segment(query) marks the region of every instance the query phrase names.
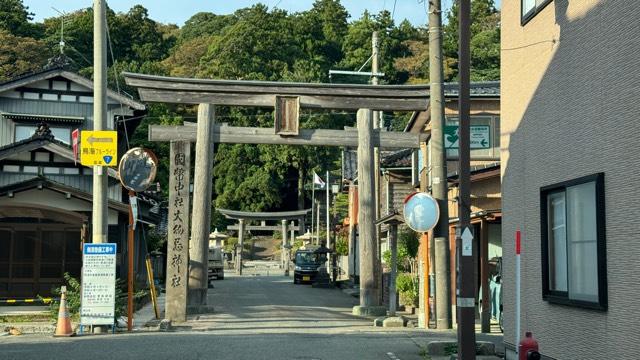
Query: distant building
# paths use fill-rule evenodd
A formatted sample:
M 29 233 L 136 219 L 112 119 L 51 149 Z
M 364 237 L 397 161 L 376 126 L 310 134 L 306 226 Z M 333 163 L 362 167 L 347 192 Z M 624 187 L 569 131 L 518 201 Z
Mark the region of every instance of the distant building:
M 50 295 L 52 287 L 63 283 L 63 273 L 68 272 L 77 278 L 81 267 L 81 242 L 91 242 L 92 184 L 92 169 L 75 162 L 71 144 L 71 134 L 74 129 L 93 129 L 93 82 L 62 67 L 54 67 L 39 72 L 26 75 L 0 84 L 0 298 L 29 298 L 38 295 Z M 128 223 L 128 201 L 114 169 L 108 169 L 108 221 L 109 241 L 118 244 L 118 264 L 123 265 L 126 254 L 126 234 Z M 118 130 L 120 157 L 127 149 L 126 139 L 131 136 L 145 112 L 145 105 L 109 90 L 107 128 Z M 159 203 L 147 197 L 140 201 L 141 219 L 153 223 L 159 219 Z M 144 280 L 144 256 L 146 252 L 144 241 L 138 241 L 136 271 L 140 280 Z M 126 274 L 126 266 L 120 266 L 120 278 Z M 138 239 L 142 239 L 142 226 L 138 226 Z
M 515 233 L 519 228 L 522 239 L 522 255 L 520 337 L 530 330 L 537 339 L 544 359 L 630 359 L 638 357 L 636 348 L 640 335 L 640 282 L 638 278 L 640 247 L 638 240 L 640 211 L 638 189 L 640 182 L 639 162 L 640 114 L 638 75 L 640 68 L 640 29 L 638 22 L 640 7 L 637 1 L 592 0 L 588 1 L 544 0 L 502 1 L 501 18 L 502 145 L 501 162 L 504 219 L 503 223 L 505 308 L 515 309 Z M 505 313 L 505 342 L 508 359 L 514 359 L 517 334 L 515 312 Z

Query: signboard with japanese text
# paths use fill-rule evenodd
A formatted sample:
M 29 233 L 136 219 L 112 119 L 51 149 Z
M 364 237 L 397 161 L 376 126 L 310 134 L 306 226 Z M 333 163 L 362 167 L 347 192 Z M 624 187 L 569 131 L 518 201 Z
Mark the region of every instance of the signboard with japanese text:
M 80 321 L 81 325 L 114 325 L 115 297 L 116 267 L 116 252 L 117 248 L 115 243 L 93 243 L 91 244 L 84 244 L 83 249 L 82 286 Z
M 470 149 L 488 149 L 491 147 L 490 126 L 486 125 L 470 125 Z M 459 149 L 459 127 L 455 125 L 453 126 L 445 126 L 444 133 L 444 143 L 446 149 Z
M 85 131 L 87 130 L 81 132 L 80 153 L 81 164 L 87 166 L 117 166 L 117 131 Z
M 177 322 L 186 322 L 186 314 L 187 292 L 188 287 L 189 231 L 190 169 L 190 142 L 171 142 L 169 163 L 169 184 L 170 188 L 169 199 L 167 258 L 166 283 L 165 318 Z

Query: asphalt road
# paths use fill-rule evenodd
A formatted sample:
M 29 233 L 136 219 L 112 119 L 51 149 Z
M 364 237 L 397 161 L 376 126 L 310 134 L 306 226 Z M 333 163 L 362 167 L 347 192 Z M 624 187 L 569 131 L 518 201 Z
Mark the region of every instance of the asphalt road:
M 279 276 L 253 276 L 235 277 L 227 274 L 225 280 L 215 282 L 215 288 L 209 290 L 209 303 L 215 305 L 215 313 L 191 317 L 187 323 L 179 325 L 177 332 L 165 333 L 149 332 L 129 334 L 98 335 L 59 339 L 47 336 L 27 335 L 15 337 L 0 337 L 0 359 L 26 360 L 31 359 L 167 359 L 176 360 L 199 359 L 273 359 L 325 360 L 334 359 L 392 359 L 413 360 L 422 359 L 415 337 L 420 336 L 419 330 L 405 329 L 391 330 L 371 327 L 371 320 L 358 318 L 350 315 L 351 308 L 358 300 L 334 289 L 315 289 L 308 285 L 293 285 L 292 279 Z

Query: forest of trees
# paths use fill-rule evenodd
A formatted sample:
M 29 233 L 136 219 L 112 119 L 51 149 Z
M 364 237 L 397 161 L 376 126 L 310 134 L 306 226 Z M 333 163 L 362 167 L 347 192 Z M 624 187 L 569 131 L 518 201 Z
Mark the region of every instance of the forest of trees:
M 332 69 L 358 70 L 371 55 L 371 33 L 377 29 L 381 39 L 381 69 L 386 75 L 381 84 L 428 83 L 428 37 L 425 25 L 415 26 L 407 21 L 396 22 L 388 11 L 377 13 L 349 14 L 339 0 L 316 0 L 310 10 L 293 13 L 259 4 L 225 15 L 202 12 L 195 14 L 181 27 L 154 21 L 142 5 L 134 5 L 126 14 L 108 10 L 109 43 L 109 85 L 136 96 L 135 90 L 125 87 L 119 73 L 126 71 L 172 76 L 231 79 L 314 82 L 329 82 L 328 71 Z M 216 149 L 214 180 L 214 206 L 247 210 L 287 210 L 303 206 L 304 194 L 299 188 L 309 181 L 311 172 L 338 171 L 339 150 L 334 148 L 246 145 L 219 145 Z M 21 0 L 0 0 L 0 82 L 31 71 L 39 71 L 59 50 L 62 17 L 47 18 L 41 23 L 33 22 L 33 15 Z M 500 17 L 493 0 L 473 0 L 472 5 L 472 81 L 499 80 Z M 64 52 L 71 60 L 71 69 L 90 78 L 92 74 L 92 8 L 78 10 L 64 17 Z M 150 147 L 162 159 L 168 156 L 168 146 L 147 141 L 147 124 L 178 124 L 195 119 L 195 107 L 151 104 L 147 116 L 132 139 L 132 145 Z M 451 8 L 445 15 L 443 47 L 446 81 L 457 81 L 457 0 Z M 264 110 L 221 107 L 217 110 L 219 121 L 233 125 L 272 127 L 271 113 Z M 301 126 L 307 128 L 341 128 L 355 123 L 355 113 L 313 113 L 305 111 L 301 117 Z M 407 117 L 400 114 L 384 114 L 389 127 L 402 130 Z M 167 169 L 165 163 L 160 170 L 159 180 L 166 189 Z M 334 82 L 354 81 L 334 78 Z

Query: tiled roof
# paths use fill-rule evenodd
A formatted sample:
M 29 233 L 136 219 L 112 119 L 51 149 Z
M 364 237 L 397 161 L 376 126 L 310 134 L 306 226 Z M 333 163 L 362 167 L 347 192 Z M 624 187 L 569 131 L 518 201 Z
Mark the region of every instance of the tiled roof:
M 485 82 L 472 82 L 470 85 L 470 93 L 471 97 L 500 97 L 500 81 L 487 81 Z M 444 86 L 445 97 L 454 97 L 458 96 L 459 92 L 459 83 L 445 83 Z
M 382 151 L 381 166 L 387 168 L 408 167 L 412 166 L 412 157 L 413 149 L 402 149 L 395 151 L 386 153 Z
M 500 163 L 499 161 L 497 162 L 489 163 L 485 164 L 470 166 L 470 173 L 473 174 L 481 173 L 481 172 L 493 170 L 501 168 L 500 167 Z M 454 172 L 450 172 L 446 175 L 449 179 L 458 177 L 459 173 L 460 172 L 456 171 Z

